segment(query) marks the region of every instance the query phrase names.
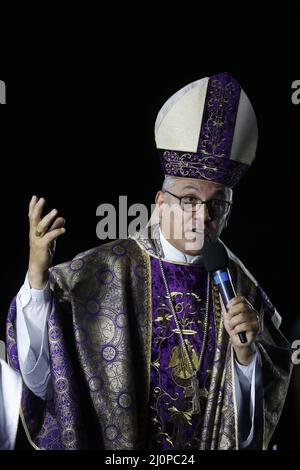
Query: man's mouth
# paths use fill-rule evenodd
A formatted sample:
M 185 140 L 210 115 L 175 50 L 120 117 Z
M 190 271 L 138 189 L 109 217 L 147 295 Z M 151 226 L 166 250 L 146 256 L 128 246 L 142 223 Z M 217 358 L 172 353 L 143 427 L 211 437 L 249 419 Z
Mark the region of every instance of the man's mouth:
M 200 234 L 200 235 L 204 236 L 204 239 L 209 240 L 210 240 L 211 236 L 209 232 L 205 231 L 202 230 L 202 229 L 195 227 L 191 229 L 191 231 L 196 234 Z

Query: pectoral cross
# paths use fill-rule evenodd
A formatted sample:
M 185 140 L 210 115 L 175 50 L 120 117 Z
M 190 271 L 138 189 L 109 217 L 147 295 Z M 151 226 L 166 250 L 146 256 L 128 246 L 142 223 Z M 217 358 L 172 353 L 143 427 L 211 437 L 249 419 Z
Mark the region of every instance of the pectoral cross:
M 205 387 L 201 388 L 199 386 L 199 381 L 196 373 L 194 373 L 191 379 L 191 385 L 185 389 L 185 396 L 188 397 L 192 397 L 192 413 L 195 414 L 201 414 L 201 399 L 206 398 L 207 398 L 208 394 L 208 392 L 206 388 Z

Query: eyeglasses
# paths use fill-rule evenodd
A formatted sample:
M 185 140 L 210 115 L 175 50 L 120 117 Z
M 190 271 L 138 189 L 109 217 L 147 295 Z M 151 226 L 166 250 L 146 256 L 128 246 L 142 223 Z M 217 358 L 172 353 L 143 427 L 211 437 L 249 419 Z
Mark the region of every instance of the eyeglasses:
M 207 205 L 208 212 L 210 219 L 215 219 L 220 218 L 224 216 L 228 213 L 229 209 L 232 204 L 232 202 L 220 199 L 212 199 L 205 201 L 203 201 L 199 198 L 194 197 L 189 195 L 180 197 L 168 191 L 163 191 L 165 192 L 178 199 L 179 199 L 182 210 L 186 212 L 192 212 L 199 211 L 203 203 Z

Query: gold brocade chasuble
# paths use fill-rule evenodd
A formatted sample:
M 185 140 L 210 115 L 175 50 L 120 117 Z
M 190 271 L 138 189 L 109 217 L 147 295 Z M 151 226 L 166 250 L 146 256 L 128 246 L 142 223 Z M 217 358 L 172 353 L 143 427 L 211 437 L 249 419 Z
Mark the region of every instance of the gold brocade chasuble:
M 60 315 L 69 315 L 71 328 L 67 330 L 62 326 L 58 336 L 52 323 L 48 323 L 50 353 L 52 357 L 52 379 L 54 396 L 60 401 L 62 417 L 71 413 L 68 404 L 68 389 L 63 387 L 63 366 L 57 357 L 59 341 L 75 344 L 72 370 L 76 369 L 88 393 L 93 415 L 101 434 L 101 447 L 105 449 L 146 449 L 149 414 L 149 398 L 152 322 L 151 280 L 150 257 L 156 255 L 157 250 L 164 256 L 158 239 L 144 236 L 149 229 L 145 229 L 126 240 L 116 240 L 78 255 L 72 261 L 58 265 L 51 269 L 51 286 Z M 291 367 L 289 344 L 278 329 L 278 314 L 258 284 L 235 256 L 229 252 L 231 276 L 237 293 L 246 297 L 258 312 L 260 317 L 261 331 L 256 343 L 259 352 L 262 374 L 263 429 L 261 447 L 266 449 L 280 417 L 290 379 Z M 214 295 L 214 311 L 220 319 L 216 336 L 216 347 L 199 449 L 239 449 L 239 436 L 233 367 L 234 367 L 232 349 L 223 325 L 219 297 Z M 61 432 L 62 448 L 77 448 L 77 432 L 70 423 L 68 433 Z M 39 436 L 45 436 L 48 431 L 41 425 Z M 28 415 L 25 404 L 22 412 Z

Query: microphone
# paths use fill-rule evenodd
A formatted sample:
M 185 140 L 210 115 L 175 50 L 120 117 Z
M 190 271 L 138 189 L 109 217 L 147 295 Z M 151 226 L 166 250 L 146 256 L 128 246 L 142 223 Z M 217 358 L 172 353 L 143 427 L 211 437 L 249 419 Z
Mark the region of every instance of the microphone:
M 222 299 L 227 311 L 227 305 L 230 300 L 236 295 L 228 267 L 229 265 L 229 260 L 227 251 L 223 244 L 218 240 L 214 242 L 209 242 L 204 246 L 203 251 L 203 262 L 205 267 L 207 271 L 213 275 L 213 279 L 219 290 Z M 247 343 L 247 338 L 245 332 L 241 332 L 237 334 L 242 344 Z

